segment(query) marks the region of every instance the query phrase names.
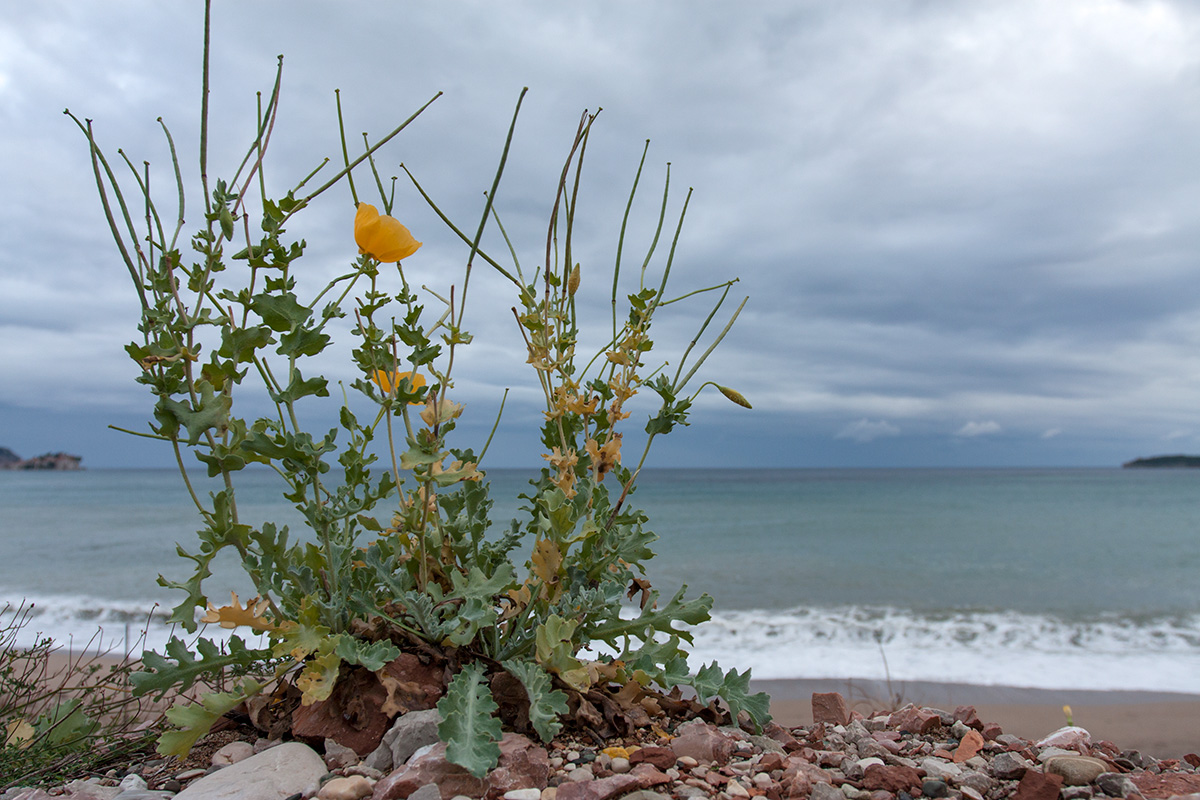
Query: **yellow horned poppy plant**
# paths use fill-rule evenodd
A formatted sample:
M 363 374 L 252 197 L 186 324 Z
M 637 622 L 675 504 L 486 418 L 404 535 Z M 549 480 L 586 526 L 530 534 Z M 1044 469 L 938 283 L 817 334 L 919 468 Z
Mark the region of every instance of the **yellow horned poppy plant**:
M 372 381 L 380 387 L 386 393 L 390 395 L 407 381 L 408 391 L 414 392 L 426 385 L 426 380 L 423 375 L 413 372 L 406 372 L 398 373 L 377 369 L 371 377 Z M 423 404 L 424 401 L 411 401 L 410 404 Z
M 367 203 L 360 203 L 357 208 L 354 226 L 355 240 L 362 252 L 384 263 L 397 262 L 413 254 L 423 244 L 414 238 L 408 229 L 396 219 L 387 215 L 380 215 L 376 207 Z

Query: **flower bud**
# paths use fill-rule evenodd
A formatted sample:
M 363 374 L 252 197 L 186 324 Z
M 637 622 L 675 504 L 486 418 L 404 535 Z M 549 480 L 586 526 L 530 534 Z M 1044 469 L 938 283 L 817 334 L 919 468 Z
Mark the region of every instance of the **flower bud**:
M 723 395 L 734 403 L 750 410 L 752 406 L 741 393 L 735 390 L 718 384 L 714 384 Z

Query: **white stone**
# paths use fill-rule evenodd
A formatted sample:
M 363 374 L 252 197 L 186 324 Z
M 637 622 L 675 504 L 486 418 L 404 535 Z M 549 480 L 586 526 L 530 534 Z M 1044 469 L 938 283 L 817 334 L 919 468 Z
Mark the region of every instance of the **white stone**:
M 927 776 L 933 779 L 945 781 L 956 778 L 962 774 L 962 769 L 958 765 L 944 759 L 931 757 L 923 759 L 920 763 L 920 767 L 925 770 Z
M 254 748 L 251 743 L 238 741 L 227 744 L 215 752 L 211 758 L 211 765 L 216 766 L 227 766 L 244 760 L 254 755 Z
M 135 773 L 126 776 L 119 782 L 119 788 L 124 791 L 131 790 L 143 790 L 147 789 L 147 783 L 143 777 Z
M 567 781 L 574 782 L 582 782 L 594 780 L 594 774 L 589 766 L 574 769 L 569 772 L 566 777 Z
M 615 757 L 611 759 L 610 769 L 613 773 L 622 774 L 629 772 L 631 768 L 629 759 L 621 757 Z
M 333 778 L 323 785 L 317 796 L 321 800 L 359 800 L 373 793 L 375 782 L 362 776 Z
M 557 787 L 551 786 L 541 791 L 541 800 L 556 800 Z
M 297 793 L 308 795 L 316 794 L 320 780 L 326 773 L 326 766 L 320 755 L 306 745 L 290 742 L 272 748 L 199 779 L 176 795 L 176 800 L 283 800 Z
M 504 800 L 541 800 L 542 790 L 537 788 L 524 788 L 512 790 L 505 792 L 503 796 Z
M 747 798 L 750 796 L 746 788 L 741 785 L 738 781 L 734 781 L 730 780 L 726 785 L 724 790 L 730 797 Z
M 1091 745 L 1091 735 L 1086 729 L 1075 726 L 1068 726 L 1059 729 L 1039 741 L 1036 746 L 1040 748 L 1055 746 L 1053 747 L 1072 748 L 1078 744 Z

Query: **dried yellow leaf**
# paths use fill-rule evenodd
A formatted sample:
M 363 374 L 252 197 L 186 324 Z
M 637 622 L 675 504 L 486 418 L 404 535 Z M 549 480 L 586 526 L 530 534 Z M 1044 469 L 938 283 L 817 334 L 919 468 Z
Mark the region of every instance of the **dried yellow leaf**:
M 231 629 L 243 626 L 262 632 L 277 630 L 277 626 L 262 615 L 270 606 L 270 602 L 257 596 L 247 601 L 243 608 L 235 591 L 231 593 L 231 605 L 217 608 L 210 604 L 201 621 L 208 624 L 218 624 L 221 628 Z

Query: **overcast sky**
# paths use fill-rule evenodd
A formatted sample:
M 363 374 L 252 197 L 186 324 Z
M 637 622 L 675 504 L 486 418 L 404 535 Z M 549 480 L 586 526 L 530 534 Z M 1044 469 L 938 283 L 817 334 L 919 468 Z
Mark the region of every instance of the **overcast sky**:
M 380 159 L 386 176 L 403 160 L 461 225 L 474 229 L 520 87 L 529 86 L 498 206 L 531 271 L 538 263 L 556 177 L 580 112 L 602 106 L 586 160 L 579 253 L 597 320 L 602 323 L 621 214 L 645 139 L 652 140 L 637 215 L 652 221 L 667 161 L 671 162 L 672 215 L 694 187 L 673 276 L 677 290 L 739 276 L 735 293 L 751 297 L 740 321 L 703 376 L 742 390 L 756 408 L 745 412 L 714 393 L 702 395 L 692 426 L 671 437 L 652 465 L 822 466 L 1111 465 L 1138 456 L 1200 449 L 1200 5 L 1180 1 L 810 2 L 354 3 L 215 1 L 212 175 L 230 174 L 251 137 L 255 90 L 270 88 L 278 53 L 285 54 L 283 100 L 267 173 L 273 190 L 286 190 L 324 157 L 340 158 L 332 92 L 340 88 L 350 130 L 380 137 L 438 91 L 446 92 Z M 169 207 L 171 175 L 157 116 L 171 126 L 185 169 L 196 173 L 202 3 L 125 0 L 95 2 L 4 3 L 0 15 L 0 442 L 25 456 L 58 449 L 78 453 L 90 467 L 170 464 L 161 447 L 108 429 L 107 424 L 144 429 L 151 402 L 122 346 L 137 336 L 135 300 L 98 208 L 85 142 L 62 109 L 90 118 L 111 159 L 122 146 L 136 164 L 148 159 Z M 498 281 L 480 276 L 468 323 L 480 343 L 458 368 L 460 396 L 474 415 L 464 433 L 487 431 L 503 387 L 514 387 L 492 466 L 533 464 L 531 378 Z M 332 275 L 354 257 L 350 193 L 337 188 L 290 229 L 308 240 L 312 275 Z M 420 282 L 448 281 L 466 258 L 417 195 L 401 183 L 396 212 L 427 246 L 405 264 Z M 670 361 L 692 333 L 687 315 L 668 321 L 654 338 Z M 643 223 L 633 230 L 625 257 L 639 263 L 650 232 Z M 200 219 L 201 196 L 189 196 L 189 223 Z

